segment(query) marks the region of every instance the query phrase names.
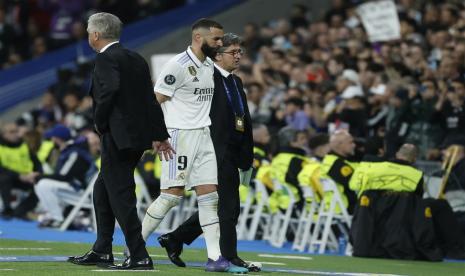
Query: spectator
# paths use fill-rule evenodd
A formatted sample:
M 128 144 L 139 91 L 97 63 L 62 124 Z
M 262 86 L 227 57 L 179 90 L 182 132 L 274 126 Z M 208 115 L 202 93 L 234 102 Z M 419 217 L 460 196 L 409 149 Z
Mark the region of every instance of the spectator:
M 92 157 L 88 150 L 87 140 L 78 138 L 73 140 L 69 129 L 63 125 L 58 124 L 44 134 L 46 139 L 51 139 L 60 152 L 53 174 L 40 177 L 34 188 L 41 204 L 45 210 L 45 218 L 40 222 L 39 227 L 45 227 L 58 228 L 64 220 L 63 214 L 64 208 L 64 203 L 61 198 L 67 194 L 74 195 L 86 187 L 88 181 L 93 173 L 97 171 Z
M 306 113 L 303 111 L 304 103 L 300 98 L 294 97 L 290 97 L 286 102 L 285 119 L 287 126 L 288 126 L 297 130 L 305 130 L 309 128 L 309 119 Z

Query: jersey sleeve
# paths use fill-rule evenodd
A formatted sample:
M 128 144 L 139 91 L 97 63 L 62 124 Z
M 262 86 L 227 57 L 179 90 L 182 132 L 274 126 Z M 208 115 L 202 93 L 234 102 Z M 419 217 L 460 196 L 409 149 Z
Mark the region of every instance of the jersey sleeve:
M 169 97 L 173 97 L 176 91 L 181 85 L 184 79 L 182 72 L 182 66 L 174 60 L 171 60 L 166 63 L 159 76 L 155 83 L 154 92 L 159 93 L 165 95 Z

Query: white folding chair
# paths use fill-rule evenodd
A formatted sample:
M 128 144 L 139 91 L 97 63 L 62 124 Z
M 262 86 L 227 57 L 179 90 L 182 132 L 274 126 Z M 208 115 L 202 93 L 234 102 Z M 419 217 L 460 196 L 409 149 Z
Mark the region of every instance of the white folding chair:
M 251 219 L 251 215 L 250 211 L 252 210 L 252 206 L 254 201 L 254 190 L 253 188 L 249 186 L 247 196 L 245 202 L 241 203 L 240 209 L 241 208 L 238 222 L 237 227 L 237 238 L 240 240 L 246 239 L 247 234 L 248 232 L 247 225 L 247 221 Z
M 91 210 L 91 217 L 93 229 L 94 233 L 97 229 L 96 224 L 95 212 L 93 202 L 93 188 L 98 176 L 98 172 L 92 175 L 92 176 L 88 182 L 86 189 L 84 191 L 77 194 L 66 193 L 60 194 L 61 198 L 66 204 L 74 206 L 70 213 L 67 216 L 63 222 L 60 227 L 60 231 L 65 231 L 70 225 L 76 217 L 81 209 L 87 209 Z
M 291 218 L 294 207 L 297 201 L 294 194 L 289 186 L 281 183 L 275 179 L 273 181 L 274 189 L 281 189 L 285 191 L 289 197 L 289 203 L 285 211 L 278 210 L 275 214 L 273 214 L 271 219 L 272 221 L 271 235 L 269 240 L 271 245 L 275 247 L 282 247 L 286 239 L 286 234 L 289 227 L 293 227 L 292 223 L 297 224 L 297 220 Z
M 247 240 L 254 240 L 256 236 L 259 225 L 261 226 L 264 232 L 263 240 L 269 239 L 269 231 L 271 220 L 271 215 L 267 212 L 265 212 L 268 205 L 269 196 L 266 188 L 264 184 L 256 179 L 254 180 L 255 186 L 255 195 L 258 195 L 258 198 L 256 198 L 256 203 L 252 207 L 250 227 L 249 228 L 246 237 Z
M 301 213 L 299 220 L 298 225 L 292 247 L 292 249 L 301 252 L 303 252 L 307 246 L 310 242 L 312 223 L 313 225 L 315 213 L 318 207 L 318 205 L 313 189 L 307 186 L 302 187 L 305 200 L 307 201 Z
M 332 193 L 332 195 L 329 207 L 322 201 L 319 207 L 317 219 L 311 237 L 309 249 L 310 253 L 318 252 L 320 254 L 324 253 L 326 249 L 330 247 L 334 248 L 338 248 L 338 242 L 331 228 L 333 224 L 338 226 L 348 242 L 349 236 L 347 229 L 350 229 L 351 223 L 351 218 L 348 213 L 342 200 L 342 197 L 336 184 L 330 179 L 324 178 L 320 180 L 322 184 L 324 193 Z M 337 207 L 340 211 L 340 213 L 337 212 Z

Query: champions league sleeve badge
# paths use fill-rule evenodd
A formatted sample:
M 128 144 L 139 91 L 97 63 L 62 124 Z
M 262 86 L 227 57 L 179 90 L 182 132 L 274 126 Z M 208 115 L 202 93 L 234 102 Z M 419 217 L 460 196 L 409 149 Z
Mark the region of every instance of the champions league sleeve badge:
M 164 79 L 164 82 L 169 85 L 171 85 L 175 83 L 176 79 L 173 75 L 169 74 L 171 75 L 166 75 Z

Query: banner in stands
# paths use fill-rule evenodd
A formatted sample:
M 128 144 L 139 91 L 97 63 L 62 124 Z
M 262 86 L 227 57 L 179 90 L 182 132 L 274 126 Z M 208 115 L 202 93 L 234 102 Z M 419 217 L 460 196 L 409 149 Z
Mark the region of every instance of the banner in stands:
M 400 39 L 400 25 L 395 3 L 392 1 L 386 0 L 388 1 L 378 1 L 365 3 L 357 7 L 357 12 L 360 17 L 368 35 L 370 42 L 386 41 Z

